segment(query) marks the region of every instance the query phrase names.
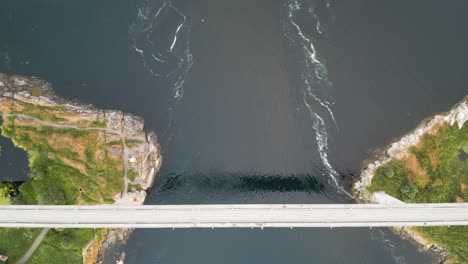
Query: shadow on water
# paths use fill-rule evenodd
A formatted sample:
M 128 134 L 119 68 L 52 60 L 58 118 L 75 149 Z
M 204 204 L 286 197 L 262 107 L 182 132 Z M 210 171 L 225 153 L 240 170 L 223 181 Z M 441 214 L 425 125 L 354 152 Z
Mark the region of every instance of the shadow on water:
M 270 176 L 266 176 L 262 175 L 260 176 L 253 176 L 241 177 L 240 180 L 242 182 L 239 186 L 242 192 L 248 191 L 252 191 L 259 192 L 257 191 L 276 192 L 297 192 L 316 193 L 327 196 L 324 191 L 325 185 L 317 180 L 318 179 L 310 175 L 302 175 L 286 176 L 286 177 L 278 175 Z
M 326 183 L 318 178 L 308 174 L 287 175 L 287 176 L 276 174 L 261 174 L 254 172 L 233 172 L 229 173 L 223 172 L 210 172 L 206 173 L 200 172 L 171 172 L 165 177 L 161 177 L 159 182 L 154 190 L 158 196 L 165 196 L 165 194 L 176 193 L 189 187 L 191 192 L 210 193 L 243 193 L 241 194 L 252 193 L 258 194 L 267 193 L 282 193 L 301 192 L 309 194 L 313 193 L 326 197 Z

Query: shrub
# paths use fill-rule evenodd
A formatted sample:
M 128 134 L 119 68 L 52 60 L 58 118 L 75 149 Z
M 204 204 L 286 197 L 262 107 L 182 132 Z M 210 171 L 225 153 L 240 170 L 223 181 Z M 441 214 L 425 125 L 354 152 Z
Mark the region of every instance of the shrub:
M 48 205 L 63 205 L 67 204 L 67 202 L 64 191 L 60 188 L 59 188 L 54 185 L 50 185 L 44 190 L 37 194 L 36 198 L 39 204 Z
M 14 127 L 12 126 L 7 126 L 3 125 L 2 128 L 2 135 L 8 138 L 12 138 L 14 134 Z
M 393 178 L 393 177 L 395 174 L 392 168 L 388 167 L 384 167 L 383 172 L 385 176 L 389 178 Z
M 419 176 L 417 175 L 413 180 L 414 184 L 415 184 L 421 189 L 426 187 L 430 181 L 430 178 L 427 176 Z
M 406 201 L 410 202 L 411 201 L 415 198 L 417 193 L 418 193 L 418 188 L 415 184 L 411 183 L 409 183 L 405 185 L 400 189 L 402 196 L 403 200 Z

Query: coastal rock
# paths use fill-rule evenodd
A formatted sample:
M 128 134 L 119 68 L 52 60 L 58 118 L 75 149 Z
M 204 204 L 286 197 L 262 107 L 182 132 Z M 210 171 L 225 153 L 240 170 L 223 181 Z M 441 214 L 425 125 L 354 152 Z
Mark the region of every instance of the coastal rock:
M 387 200 L 383 199 L 379 196 L 369 192 L 368 189 L 371 185 L 374 176 L 377 169 L 381 166 L 386 164 L 394 159 L 399 159 L 405 156 L 412 147 L 417 145 L 425 134 L 437 132 L 438 128 L 445 124 L 456 125 L 460 130 L 468 119 L 468 96 L 458 104 L 445 114 L 439 114 L 425 120 L 414 130 L 389 146 L 381 158 L 368 164 L 362 172 L 359 178 L 353 183 L 353 194 L 360 202 L 385 204 Z M 431 243 L 419 234 L 410 228 L 404 227 L 393 229 L 403 237 L 408 238 L 424 248 L 425 250 L 430 249 L 437 249 L 434 251 L 441 252 L 441 263 L 447 258 L 446 253 L 444 253 L 444 249 Z
M 143 119 L 139 117 L 127 114 L 123 116 L 123 124 L 128 134 L 129 133 L 138 133 L 142 131 L 143 131 L 144 123 Z
M 27 84 L 28 83 L 28 79 L 26 77 L 18 76 L 13 76 L 9 79 L 16 85 L 19 86 L 23 86 Z
M 105 111 L 104 113 L 106 120 L 107 126 L 111 129 L 120 129 L 122 123 L 123 117 L 123 113 L 119 111 Z

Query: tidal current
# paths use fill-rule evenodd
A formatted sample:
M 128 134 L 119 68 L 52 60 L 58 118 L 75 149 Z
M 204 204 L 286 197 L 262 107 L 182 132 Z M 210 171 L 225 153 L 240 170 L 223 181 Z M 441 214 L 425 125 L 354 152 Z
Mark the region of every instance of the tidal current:
M 291 0 L 185 1 L 179 0 L 25 1 L 5 0 L 0 3 L 0 71 L 12 74 L 34 75 L 53 83 L 58 95 L 94 104 L 100 108 L 115 108 L 144 117 L 148 129 L 157 131 L 164 154 L 164 164 L 146 204 L 268 203 L 353 203 L 348 190 L 352 178 L 358 176 L 363 161 L 373 157 L 376 151 L 412 128 L 426 116 L 449 108 L 466 94 L 468 77 L 464 70 L 468 65 L 468 35 L 466 31 L 468 2 L 454 1 L 448 4 L 437 1 L 389 1 L 381 4 L 370 0 L 347 1 Z M 350 228 L 346 229 L 309 228 L 305 229 L 256 229 L 171 230 L 137 229 L 124 249 L 128 263 L 437 263 L 434 254 L 419 252 L 414 245 L 397 237 L 387 229 Z M 16 166 L 23 168 L 26 164 L 19 154 Z M 2 154 L 8 156 L 8 146 Z M 11 174 L 24 175 L 24 171 Z

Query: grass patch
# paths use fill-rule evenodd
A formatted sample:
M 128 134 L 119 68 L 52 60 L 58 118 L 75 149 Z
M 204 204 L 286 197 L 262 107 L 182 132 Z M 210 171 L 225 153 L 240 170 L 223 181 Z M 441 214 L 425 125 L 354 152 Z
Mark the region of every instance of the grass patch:
M 129 184 L 129 186 L 128 186 L 130 190 L 134 190 L 139 191 L 143 190 L 143 189 L 140 184 Z
M 125 144 L 139 144 L 144 142 L 142 140 L 128 139 L 124 141 L 127 143 Z
M 1 196 L 1 193 L 0 195 L 0 205 L 10 205 L 11 203 L 11 201 L 9 197 Z
M 120 140 L 116 140 L 114 141 L 107 142 L 103 145 L 108 146 L 123 145 L 122 141 Z
M 81 196 L 86 203 L 89 204 L 99 204 L 99 202 L 93 199 L 84 193 L 82 193 Z
M 136 177 L 136 172 L 132 169 L 130 169 L 129 171 L 128 169 L 127 176 L 130 181 L 134 181 Z
M 142 140 L 128 139 L 129 140 L 125 140 L 125 144 L 127 145 L 136 144 L 140 144 L 144 142 Z M 121 140 L 117 140 L 113 141 L 107 142 L 106 141 L 105 146 L 110 146 L 121 145 L 123 144 Z
M 13 110 L 13 106 L 12 109 L 11 114 L 21 114 L 30 116 L 40 120 L 52 122 L 59 122 L 66 121 L 66 119 L 56 116 L 53 112 L 59 112 L 65 109 L 63 106 L 45 106 L 33 104 L 25 102 L 21 102 L 17 101 L 18 106 L 17 105 Z M 18 109 L 20 105 L 21 110 Z
M 47 111 L 64 111 L 66 107 L 62 106 L 48 106 L 38 105 L 26 102 L 17 102 L 20 104 L 24 107 L 24 111 L 28 111 L 31 112 L 36 110 Z
M 122 161 L 110 159 L 101 153 L 101 159 L 98 160 L 99 155 L 95 155 L 104 147 L 100 145 L 98 131 L 84 131 L 77 129 L 58 128 L 43 126 L 36 127 L 30 126 L 15 126 L 13 122 L 2 127 L 2 133 L 11 138 L 15 145 L 24 149 L 29 153 L 31 177 L 22 187 L 20 198 L 22 202 L 29 204 L 46 204 L 50 201 L 54 204 L 75 204 L 79 193 L 77 189 L 82 188 L 87 195 L 81 197 L 83 202 L 93 204 L 111 200 L 114 194 L 124 189 Z M 77 144 L 83 146 L 80 153 L 75 149 Z M 56 195 L 57 199 L 52 199 L 51 195 Z M 64 192 L 58 192 L 60 188 Z M 38 196 L 39 192 L 44 194 Z M 47 177 L 40 176 L 47 175 Z M 57 188 L 51 186 L 58 186 Z
M 66 119 L 61 118 L 51 114 L 45 113 L 23 112 L 25 111 L 12 111 L 11 114 L 23 114 L 43 121 L 53 122 L 57 122 L 66 121 Z
M 90 127 L 102 128 L 106 128 L 107 127 L 106 123 L 102 121 L 95 120 L 91 122 Z
M 82 130 L 73 128 L 59 128 L 47 126 L 41 126 L 40 128 L 35 130 L 38 133 L 42 135 L 48 136 L 54 134 L 66 134 L 70 135 L 75 138 L 80 137 L 88 136 L 90 131 L 86 130 Z
M 0 255 L 7 255 L 9 258 L 8 263 L 15 263 L 24 255 L 40 232 L 42 229 L 20 228 L 22 229 L 12 228 L 0 228 L 0 237 L 3 239 L 0 239 Z
M 101 230 L 85 229 L 51 229 L 28 262 L 33 264 L 52 263 L 63 263 L 74 264 L 83 263 L 82 250 L 95 236 Z

